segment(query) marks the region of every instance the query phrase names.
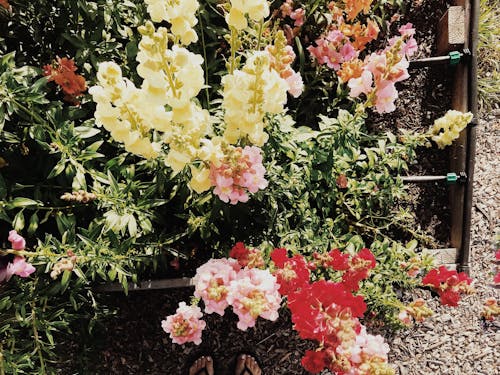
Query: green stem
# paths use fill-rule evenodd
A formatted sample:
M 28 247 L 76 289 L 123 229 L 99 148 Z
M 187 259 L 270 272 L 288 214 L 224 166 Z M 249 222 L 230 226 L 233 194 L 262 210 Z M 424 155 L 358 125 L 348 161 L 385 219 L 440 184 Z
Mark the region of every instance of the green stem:
M 264 21 L 262 20 L 260 20 L 259 24 L 259 28 L 258 37 L 257 46 L 256 50 L 259 51 L 260 49 L 262 37 L 263 27 Z
M 35 351 L 37 352 L 40 363 L 40 368 L 41 374 L 46 374 L 45 366 L 45 362 L 43 356 L 39 334 L 37 326 L 36 307 L 35 302 L 33 299 L 30 304 L 32 309 L 31 315 L 33 332 L 35 345 Z M 37 282 L 36 278 L 31 289 L 32 295 L 34 294 Z
M 204 64 L 205 74 L 205 92 L 207 103 L 207 108 L 210 112 L 210 106 L 209 85 L 209 76 L 207 59 L 206 46 L 203 23 L 202 24 L 202 19 L 199 9 L 197 13 L 198 14 L 198 18 L 200 27 L 201 35 L 201 40 L 203 51 Z
M 35 120 L 41 125 L 45 126 L 47 125 L 47 121 L 43 119 L 37 114 L 32 111 L 28 108 L 19 102 L 14 99 L 12 99 L 12 101 L 14 104 L 28 115 L 32 117 Z
M 237 30 L 233 27 L 231 27 L 231 34 L 230 43 L 231 53 L 229 70 L 229 74 L 233 74 L 233 73 L 235 69 L 236 49 Z

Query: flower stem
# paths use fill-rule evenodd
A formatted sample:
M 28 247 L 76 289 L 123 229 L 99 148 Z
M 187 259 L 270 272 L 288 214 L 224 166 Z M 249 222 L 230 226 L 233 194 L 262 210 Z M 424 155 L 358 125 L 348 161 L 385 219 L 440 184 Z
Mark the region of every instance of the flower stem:
M 200 27 L 201 35 L 201 41 L 202 45 L 204 62 L 205 74 L 205 92 L 207 104 L 207 109 L 210 110 L 210 106 L 209 85 L 209 76 L 207 59 L 206 46 L 204 30 L 202 19 L 199 9 L 197 13 L 198 14 L 198 18 Z

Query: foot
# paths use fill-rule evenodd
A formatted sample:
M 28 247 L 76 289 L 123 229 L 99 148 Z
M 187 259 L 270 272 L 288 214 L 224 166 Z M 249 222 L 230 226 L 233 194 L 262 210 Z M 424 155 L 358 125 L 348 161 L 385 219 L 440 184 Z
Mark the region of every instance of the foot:
M 214 371 L 212 358 L 210 356 L 204 357 L 206 356 L 201 356 L 203 357 L 198 358 L 192 365 L 189 370 L 189 375 L 214 375 Z
M 235 371 L 235 375 L 261 375 L 262 373 L 260 368 L 257 362 L 254 358 L 249 355 L 242 354 L 237 357 Z

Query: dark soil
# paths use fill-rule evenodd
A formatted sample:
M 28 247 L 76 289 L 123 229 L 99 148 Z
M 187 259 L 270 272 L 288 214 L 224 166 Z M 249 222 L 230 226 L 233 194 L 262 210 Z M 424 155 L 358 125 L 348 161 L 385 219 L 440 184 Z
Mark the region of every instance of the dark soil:
M 157 291 L 136 292 L 127 297 L 120 293 L 104 296 L 105 303 L 117 309 L 117 314 L 104 321 L 104 326 L 97 330 L 97 336 L 92 338 L 92 347 L 91 360 L 80 364 L 73 360 L 61 373 L 68 374 L 128 374 L 163 374 L 167 375 L 186 374 L 190 363 L 203 354 L 209 354 L 214 358 L 217 374 L 232 374 L 233 362 L 237 354 L 243 352 L 250 353 L 258 359 L 264 374 L 306 374 L 299 361 L 307 349 L 312 349 L 314 344 L 301 339 L 291 328 L 291 320 L 287 310 L 282 311 L 276 323 L 259 319 L 255 327 L 244 332 L 236 329 L 237 317 L 228 309 L 223 317 L 215 314 L 205 316 L 207 327 L 203 333 L 203 340 L 199 347 L 193 344 L 179 345 L 173 344 L 168 336 L 161 328 L 161 322 L 166 316 L 174 313 L 180 301 L 189 302 L 193 290 L 188 288 Z M 69 351 L 83 353 L 84 349 L 76 347 Z
M 306 374 L 299 361 L 306 350 L 312 348 L 313 344 L 300 339 L 292 329 L 289 314 L 284 310 L 277 322 L 270 322 L 259 319 L 255 328 L 242 332 L 236 328 L 237 317 L 229 310 L 223 318 L 215 314 L 206 316 L 207 326 L 200 347 L 193 344 L 175 345 L 161 329 L 161 321 L 168 315 L 174 313 L 179 301 L 188 301 L 192 293 L 192 288 L 159 291 L 135 292 L 127 297 L 121 294 L 110 295 L 105 299 L 107 305 L 117 309 L 117 314 L 106 321 L 98 332 L 97 349 L 94 338 L 92 352 L 81 357 L 90 356 L 91 361 L 74 362 L 61 373 L 96 374 L 164 374 L 169 375 L 186 373 L 186 366 L 201 354 L 210 354 L 215 358 L 217 374 L 230 373 L 231 364 L 236 354 L 247 351 L 256 354 L 265 375 Z M 390 130 L 397 134 L 400 129 L 420 131 L 425 130 L 451 107 L 450 94 L 452 71 L 446 67 L 434 67 L 411 71 L 411 78 L 400 84 L 396 111 L 388 115 L 371 117 L 370 127 L 374 130 L 385 131 Z M 448 243 L 449 230 L 448 195 L 445 184 L 430 183 L 410 186 L 411 199 L 408 205 L 415 212 L 420 229 L 436 238 L 437 246 L 445 247 Z M 401 23 L 412 22 L 418 31 L 416 37 L 420 47 L 415 59 L 435 55 L 435 34 L 438 21 L 449 5 L 450 1 L 440 0 L 407 1 L 407 14 L 401 18 Z M 410 167 L 409 175 L 444 174 L 448 172 L 447 152 L 434 149 L 419 149 L 417 163 Z

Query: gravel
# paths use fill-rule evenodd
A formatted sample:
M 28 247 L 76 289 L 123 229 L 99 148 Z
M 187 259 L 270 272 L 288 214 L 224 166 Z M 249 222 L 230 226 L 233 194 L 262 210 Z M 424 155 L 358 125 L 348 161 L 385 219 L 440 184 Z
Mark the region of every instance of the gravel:
M 489 116 L 480 121 L 478 132 L 476 164 L 474 188 L 471 248 L 471 276 L 475 281 L 476 294 L 465 296 L 456 308 L 440 306 L 437 299 L 431 300 L 430 305 L 436 314 L 423 323 L 409 330 L 400 332 L 389 340 L 391 348 L 390 360 L 401 375 L 425 374 L 456 375 L 493 375 L 500 374 L 500 368 L 498 363 L 500 336 L 500 321 L 484 322 L 480 317 L 484 300 L 489 297 L 500 299 L 500 291 L 491 287 L 494 269 L 494 236 L 500 229 L 500 188 L 499 183 L 500 171 L 497 166 L 500 155 L 498 146 L 500 142 L 500 117 Z

